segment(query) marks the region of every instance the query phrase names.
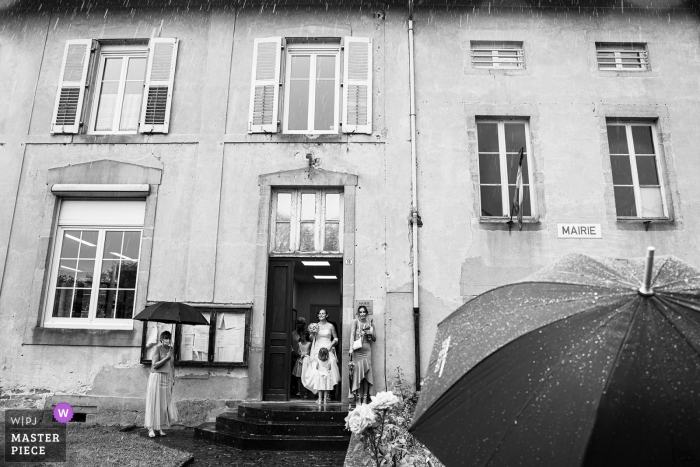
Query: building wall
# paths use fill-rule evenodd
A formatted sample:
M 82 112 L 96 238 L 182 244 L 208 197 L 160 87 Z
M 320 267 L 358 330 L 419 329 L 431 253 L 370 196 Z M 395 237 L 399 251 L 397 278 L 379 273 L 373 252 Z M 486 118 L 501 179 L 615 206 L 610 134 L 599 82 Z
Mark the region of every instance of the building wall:
M 140 421 L 148 370 L 139 364 L 139 347 L 51 345 L 33 343 L 25 337 L 41 313 L 40 299 L 50 239 L 37 234 L 55 213 L 46 211 L 49 169 L 108 159 L 160 171 L 147 291 L 142 301 L 176 300 L 195 304 L 249 306 L 255 302 L 257 278 L 265 276 L 256 257 L 261 175 L 307 168 L 307 153 L 320 160 L 318 169 L 358 175 L 355 193 L 354 299 L 372 299 L 379 336 L 372 355 L 378 391 L 388 386 L 399 367 L 409 381 L 414 380 L 412 267 L 410 225 L 411 197 L 407 9 L 396 5 L 361 7 L 256 6 L 241 8 L 212 4 L 207 9 L 177 7 L 22 10 L 20 5 L 0 10 L 0 90 L 0 108 L 0 156 L 6 176 L 0 186 L 0 402 L 5 407 L 63 401 L 97 409 L 99 421 L 122 423 Z M 648 244 L 700 266 L 694 213 L 697 196 L 694 122 L 698 121 L 698 18 L 689 10 L 496 7 L 475 5 L 446 9 L 425 4 L 414 10 L 419 211 L 424 224 L 419 232 L 421 372 L 428 372 L 436 325 L 458 306 L 483 291 L 524 277 L 568 252 L 615 256 L 640 256 Z M 341 36 L 349 34 L 373 38 L 373 135 L 318 137 L 247 134 L 253 39 L 281 35 Z M 49 131 L 65 39 L 147 37 L 157 33 L 180 39 L 170 130 L 167 135 L 51 136 Z M 476 122 L 478 116 L 516 116 L 529 118 L 540 221 L 509 232 L 506 225 L 479 221 Z M 605 133 L 605 117 L 657 118 L 674 221 L 644 225 L 616 221 Z M 178 368 L 175 396 L 187 424 L 200 421 L 261 393 L 264 309 L 253 308 L 250 367 L 229 369 Z M 596 67 L 594 41 L 647 41 L 653 70 L 643 74 L 599 72 Z M 470 40 L 523 40 L 527 67 L 523 70 L 491 72 L 470 67 Z M 557 240 L 557 222 L 601 223 L 602 240 Z M 348 347 L 352 303 L 344 303 L 343 349 Z

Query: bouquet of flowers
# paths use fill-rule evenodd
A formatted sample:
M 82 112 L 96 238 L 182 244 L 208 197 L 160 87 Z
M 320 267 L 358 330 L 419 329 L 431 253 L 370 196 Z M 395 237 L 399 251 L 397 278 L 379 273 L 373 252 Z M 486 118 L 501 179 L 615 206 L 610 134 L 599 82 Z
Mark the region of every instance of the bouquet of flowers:
M 309 324 L 307 329 L 309 333 L 314 334 L 315 334 L 319 331 L 319 327 L 318 323 L 312 323 L 310 324 Z

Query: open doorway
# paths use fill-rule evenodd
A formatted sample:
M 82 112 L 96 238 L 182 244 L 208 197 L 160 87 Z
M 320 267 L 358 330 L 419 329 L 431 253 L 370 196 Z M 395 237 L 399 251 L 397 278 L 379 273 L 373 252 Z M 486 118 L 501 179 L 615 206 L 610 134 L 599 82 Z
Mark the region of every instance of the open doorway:
M 297 342 L 293 333 L 298 318 L 304 318 L 307 328 L 310 323 L 318 321 L 317 312 L 321 309 L 325 309 L 328 315 L 327 321 L 334 325 L 339 340 L 335 348 L 338 361 L 342 361 L 342 259 L 338 258 L 330 259 L 319 257 L 307 258 L 271 258 L 268 270 L 267 301 L 263 395 L 264 400 L 286 401 L 303 399 L 305 392 L 292 372 L 296 362 L 296 350 Z M 341 395 L 341 384 L 337 384 L 331 399 L 339 403 Z M 339 365 L 342 381 L 343 367 Z M 310 401 L 313 394 L 308 394 Z

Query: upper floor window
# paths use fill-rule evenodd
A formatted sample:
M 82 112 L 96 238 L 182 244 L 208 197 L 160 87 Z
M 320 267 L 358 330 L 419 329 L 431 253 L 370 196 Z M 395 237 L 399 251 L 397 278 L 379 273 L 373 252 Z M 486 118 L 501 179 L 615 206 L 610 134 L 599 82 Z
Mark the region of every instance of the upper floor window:
M 57 232 L 50 270 L 50 284 L 44 323 L 45 327 L 131 329 L 137 290 L 137 279 L 140 261 L 141 240 L 146 202 L 135 200 L 121 201 L 63 200 L 60 206 Z
M 173 38 L 153 38 L 148 41 L 113 41 L 67 40 L 62 64 L 51 129 L 51 134 L 87 132 L 91 134 L 168 133 L 178 44 L 178 40 Z M 89 114 L 87 128 L 81 129 L 85 113 Z
M 345 133 L 372 133 L 372 52 L 371 39 L 358 37 L 310 39 L 272 37 L 255 39 L 248 127 L 249 133 L 278 133 L 278 116 L 282 104 L 282 131 L 286 134 L 338 134 L 341 129 Z
M 280 189 L 273 194 L 272 219 L 271 251 L 277 253 L 342 253 L 343 211 L 343 196 L 342 189 L 296 189 L 288 190 Z
M 514 197 L 519 164 L 519 152 L 523 150 L 522 174 L 523 178 L 523 216 L 533 216 L 531 181 L 531 157 L 528 122 L 521 120 L 504 120 L 479 119 L 477 123 L 477 131 L 479 166 L 479 174 L 481 213 L 481 217 L 502 217 L 510 215 L 512 201 Z
M 471 41 L 471 54 L 473 66 L 477 68 L 497 68 L 516 69 L 524 67 L 524 54 L 522 42 L 504 41 Z
M 652 123 L 623 122 L 609 121 L 607 125 L 607 131 L 615 199 L 616 211 L 618 218 L 668 218 L 668 213 L 666 199 L 658 155 L 655 127 Z
M 648 55 L 645 43 L 610 43 L 596 42 L 596 49 L 597 61 L 599 70 L 642 71 L 649 69 Z

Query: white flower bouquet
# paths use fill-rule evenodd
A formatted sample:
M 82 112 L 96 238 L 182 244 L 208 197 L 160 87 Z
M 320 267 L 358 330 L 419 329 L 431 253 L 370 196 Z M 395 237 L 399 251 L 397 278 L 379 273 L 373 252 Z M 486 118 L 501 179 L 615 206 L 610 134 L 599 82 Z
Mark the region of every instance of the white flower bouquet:
M 319 327 L 318 323 L 312 323 L 310 324 L 309 324 L 307 329 L 309 333 L 314 334 L 318 333 L 319 329 Z

